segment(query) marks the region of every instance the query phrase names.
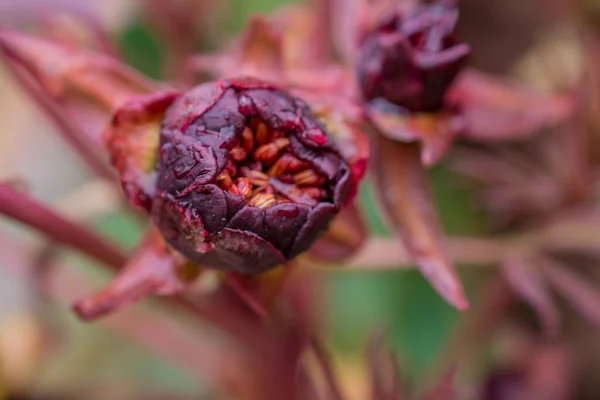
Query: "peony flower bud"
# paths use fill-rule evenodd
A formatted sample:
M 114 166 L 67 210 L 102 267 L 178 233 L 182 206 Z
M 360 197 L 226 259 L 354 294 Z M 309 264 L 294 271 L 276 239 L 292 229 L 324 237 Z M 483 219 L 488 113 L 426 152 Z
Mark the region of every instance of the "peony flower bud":
M 347 199 L 350 186 L 350 169 L 333 142 L 305 102 L 269 84 L 254 80 L 224 80 L 201 85 L 178 97 L 167 109 L 161 124 L 158 158 L 154 171 L 155 183 L 150 210 L 151 216 L 168 243 L 194 262 L 215 268 L 246 273 L 259 273 L 279 265 L 305 251 L 328 225 Z
M 388 16 L 377 27 L 366 34 L 362 41 L 357 63 L 360 87 L 364 98 L 370 102 L 397 106 L 412 112 L 434 112 L 443 109 L 445 93 L 463 66 L 466 59 L 470 52 L 469 46 L 458 41 L 453 33 L 458 16 L 458 10 L 445 2 L 420 5 L 407 12 L 397 11 Z

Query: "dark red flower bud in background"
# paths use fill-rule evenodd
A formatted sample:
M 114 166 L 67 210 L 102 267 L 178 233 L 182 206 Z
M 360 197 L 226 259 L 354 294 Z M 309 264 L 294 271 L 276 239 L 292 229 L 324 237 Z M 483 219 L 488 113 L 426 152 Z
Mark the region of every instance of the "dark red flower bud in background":
M 458 9 L 448 1 L 421 5 L 409 11 L 398 10 L 389 15 L 374 29 L 367 32 L 362 41 L 357 62 L 359 82 L 364 98 L 376 105 L 395 105 L 412 112 L 433 112 L 441 110 L 444 106 L 444 95 L 464 64 L 470 52 L 469 46 L 458 41 L 453 32 L 458 18 Z
M 168 243 L 194 262 L 215 268 L 248 273 L 259 273 L 274 267 L 305 251 L 339 211 L 347 197 L 350 184 L 350 169 L 305 102 L 271 85 L 255 80 L 225 80 L 199 86 L 178 97 L 167 110 L 161 126 L 158 161 L 155 168 L 156 185 L 152 200 L 151 215 Z

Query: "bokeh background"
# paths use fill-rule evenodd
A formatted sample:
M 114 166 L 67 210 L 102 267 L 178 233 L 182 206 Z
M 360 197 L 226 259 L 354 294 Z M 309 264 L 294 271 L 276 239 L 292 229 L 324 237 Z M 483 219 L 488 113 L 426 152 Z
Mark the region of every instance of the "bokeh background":
M 92 388 L 119 393 L 135 392 L 141 388 L 151 394 L 207 394 L 207 386 L 173 362 L 153 355 L 135 342 L 109 330 L 100 323 L 89 325 L 78 323 L 64 304 L 36 298 L 32 293 L 29 279 L 5 271 L 11 268 L 0 268 L 0 390 L 5 381 L 16 380 L 40 393 L 57 392 L 67 388 L 95 392 Z M 367 336 L 375 328 L 386 329 L 388 343 L 400 357 L 403 372 L 410 381 L 422 378 L 434 366 L 459 319 L 459 314 L 440 299 L 416 270 L 404 267 L 380 272 L 351 272 L 336 270 L 322 272 L 327 294 L 322 309 L 322 331 L 349 383 L 358 385 L 361 380 L 352 378 L 361 373 L 363 350 Z M 462 2 L 462 17 L 458 34 L 474 48 L 472 63 L 480 69 L 525 80 L 541 89 L 554 89 L 566 84 L 580 72 L 582 61 L 578 42 L 573 38 L 580 19 L 593 16 L 600 2 L 592 0 L 584 4 L 555 0 L 466 0 Z M 0 62 L 0 176 L 24 180 L 33 196 L 60 209 L 76 213 L 70 193 L 76 190 L 92 190 L 95 184 L 80 161 L 56 133 L 53 127 L 14 82 Z M 155 78 L 163 77 L 166 54 L 161 44 L 159 30 L 141 1 L 97 0 L 82 1 L 0 0 L 0 25 L 23 26 L 32 12 L 63 7 L 81 7 L 91 10 L 110 33 L 124 59 L 134 67 Z M 431 171 L 436 199 L 446 232 L 453 235 L 476 235 L 488 227 L 486 217 L 477 207 L 473 195 L 443 163 Z M 253 13 L 266 13 L 287 2 L 283 0 L 230 0 L 221 4 L 218 18 L 208 21 L 198 16 L 199 24 L 208 24 L 205 34 L 198 34 L 197 50 L 214 49 L 226 42 L 241 30 L 247 17 Z M 124 213 L 101 210 L 111 208 L 104 198 L 98 200 L 99 214 L 86 221 L 132 248 L 143 229 L 138 222 Z M 491 269 L 484 266 L 461 266 L 460 270 L 469 298 L 473 298 L 489 278 Z M 368 182 L 363 186 L 364 212 L 374 235 L 385 236 L 390 232 L 377 212 Z M 41 237 L 0 218 L 0 229 L 18 237 L 21 242 L 42 246 Z M 89 262 L 72 255 L 65 255 L 79 268 L 97 277 L 99 284 L 108 277 Z M 39 330 L 48 325 L 57 334 L 49 352 Z M 589 332 L 576 320 L 567 318 L 572 329 Z M 509 325 L 495 333 L 499 338 L 512 336 Z M 587 347 L 590 359 L 599 354 L 598 346 Z M 484 356 L 491 359 L 498 350 L 491 347 Z M 590 332 L 580 340 L 592 341 L 596 333 Z M 43 351 L 43 363 L 35 362 Z

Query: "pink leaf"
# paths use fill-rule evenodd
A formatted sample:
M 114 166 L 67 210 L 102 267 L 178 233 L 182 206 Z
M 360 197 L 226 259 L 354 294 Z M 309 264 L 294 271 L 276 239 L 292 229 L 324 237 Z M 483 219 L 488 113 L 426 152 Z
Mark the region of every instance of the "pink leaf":
M 0 51 L 23 72 L 27 72 L 32 79 L 37 82 L 46 95 L 62 108 L 67 115 L 78 121 L 76 113 L 84 113 L 87 118 L 81 127 L 89 136 L 91 140 L 99 141 L 102 128 L 109 120 L 112 110 L 133 96 L 140 94 L 147 94 L 157 89 L 158 85 L 107 55 L 90 52 L 65 44 L 13 31 L 3 30 L 0 34 Z M 88 121 L 93 116 L 94 120 Z
M 465 126 L 464 131 L 464 136 L 469 139 L 481 141 L 495 141 L 525 138 L 533 135 L 541 129 L 554 126 L 570 117 L 574 110 L 574 99 L 568 96 L 538 93 L 514 83 L 471 70 L 467 70 L 461 74 L 447 95 L 447 102 L 462 111 Z
M 375 148 L 373 166 L 379 198 L 391 222 L 401 237 L 411 257 L 418 265 L 423 274 L 442 297 L 457 309 L 464 310 L 468 308 L 468 302 L 463 292 L 462 286 L 443 246 L 443 235 L 431 194 L 428 176 L 420 160 L 420 145 L 397 142 L 379 135 L 374 142 Z
M 406 114 L 394 111 L 390 112 L 383 112 L 374 107 L 368 107 L 367 112 L 370 119 L 384 135 L 391 139 L 403 142 L 420 142 L 422 146 L 421 156 L 422 162 L 426 165 L 433 165 L 440 161 L 450 148 L 458 133 L 462 128 L 460 119 L 451 114 Z
M 191 265 L 182 260 L 180 256 L 170 254 L 160 234 L 153 227 L 142 242 L 136 253 L 115 279 L 104 289 L 92 296 L 79 301 L 74 305 L 74 309 L 80 318 L 88 321 L 116 311 L 123 307 L 140 300 L 151 294 L 170 295 L 182 292 L 185 288 L 187 283 L 198 275 L 201 271 L 201 267 Z

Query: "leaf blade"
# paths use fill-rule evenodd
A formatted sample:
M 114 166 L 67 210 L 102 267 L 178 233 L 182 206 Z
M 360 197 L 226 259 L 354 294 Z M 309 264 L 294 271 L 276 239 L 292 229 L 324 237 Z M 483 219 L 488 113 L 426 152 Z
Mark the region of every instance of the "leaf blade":
M 375 141 L 375 152 L 373 169 L 377 191 L 383 207 L 411 256 L 418 265 L 422 273 L 435 289 L 446 301 L 459 310 L 467 310 L 468 304 L 462 286 L 450 261 L 443 244 L 443 234 L 432 198 L 428 177 L 420 158 L 421 149 L 418 144 L 397 142 L 378 135 Z
M 466 70 L 459 76 L 447 95 L 448 103 L 455 106 L 462 111 L 465 127 L 463 134 L 466 138 L 477 141 L 490 142 L 526 138 L 532 136 L 542 129 L 553 126 L 568 119 L 574 112 L 574 100 L 569 96 L 538 93 L 520 85 L 472 70 Z

